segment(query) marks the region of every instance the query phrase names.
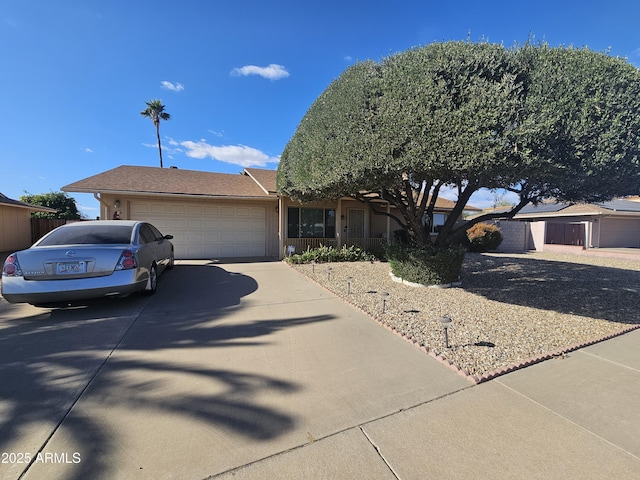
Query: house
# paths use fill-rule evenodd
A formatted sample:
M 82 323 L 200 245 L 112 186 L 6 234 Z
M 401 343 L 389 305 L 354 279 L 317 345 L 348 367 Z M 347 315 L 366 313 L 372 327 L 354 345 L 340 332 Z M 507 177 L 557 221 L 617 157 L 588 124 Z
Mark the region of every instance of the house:
M 62 187 L 65 192 L 92 193 L 100 203 L 100 219 L 133 219 L 150 221 L 164 233 L 173 234 L 176 258 L 201 259 L 239 257 L 281 257 L 292 251 L 299 252 L 322 245 L 339 247 L 345 244 L 355 244 L 367 248 L 377 247 L 398 228 L 396 222 L 386 215 L 375 214 L 369 205 L 347 198 L 325 202 L 301 204 L 276 192 L 276 170 L 246 168 L 239 174 L 230 174 L 167 168 L 124 165 Z M 434 215 L 434 229 L 443 224 L 446 217 L 453 208 L 454 202 L 438 198 Z M 380 202 L 378 209 L 390 213 L 392 209 L 386 202 Z
M 538 205 L 527 205 L 511 221 L 501 220 L 496 222 L 503 231 L 504 241 L 501 250 L 552 250 L 558 248 L 553 246 L 564 245 L 585 248 L 640 248 L 640 201 L 624 198 L 598 203 L 544 202 Z
M 11 199 L 0 193 L 0 252 L 14 251 L 28 248 L 32 243 L 32 235 L 31 212 L 56 212 L 55 209 L 30 204 Z

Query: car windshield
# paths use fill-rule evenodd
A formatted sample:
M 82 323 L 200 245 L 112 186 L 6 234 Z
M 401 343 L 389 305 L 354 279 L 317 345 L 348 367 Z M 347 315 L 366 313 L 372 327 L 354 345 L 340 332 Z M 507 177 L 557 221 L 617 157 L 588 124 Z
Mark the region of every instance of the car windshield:
M 67 245 L 76 244 L 129 244 L 131 238 L 132 226 L 94 225 L 84 225 L 66 228 L 62 227 L 54 231 L 37 245 L 41 246 Z

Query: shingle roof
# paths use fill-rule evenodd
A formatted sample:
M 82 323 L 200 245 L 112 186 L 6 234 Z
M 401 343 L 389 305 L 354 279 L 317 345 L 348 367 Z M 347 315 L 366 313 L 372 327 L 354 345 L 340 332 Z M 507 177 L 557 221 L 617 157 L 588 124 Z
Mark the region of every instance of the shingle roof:
M 62 191 L 86 193 L 118 193 L 184 195 L 198 195 L 212 197 L 247 197 L 276 198 L 276 170 L 245 168 L 243 174 L 230 174 L 167 168 L 123 165 L 62 187 Z M 456 202 L 439 197 L 436 202 L 436 208 L 442 210 L 452 210 Z M 464 210 L 480 211 L 481 210 L 468 204 Z
M 196 195 L 215 197 L 270 197 L 250 176 L 239 174 L 230 174 L 167 168 L 123 165 L 62 187 L 62 191 L 91 193 L 98 192 L 122 192 L 142 194 Z M 274 182 L 275 184 L 275 171 L 273 171 Z
M 5 196 L 4 194 L 0 193 L 0 205 L 6 205 L 14 207 L 23 208 L 28 209 L 33 211 L 52 212 L 57 212 L 57 210 L 52 208 L 35 205 L 15 200 Z
M 277 194 L 276 181 L 276 170 L 272 170 L 249 168 L 245 168 L 245 172 L 250 176 L 266 191 L 271 194 Z

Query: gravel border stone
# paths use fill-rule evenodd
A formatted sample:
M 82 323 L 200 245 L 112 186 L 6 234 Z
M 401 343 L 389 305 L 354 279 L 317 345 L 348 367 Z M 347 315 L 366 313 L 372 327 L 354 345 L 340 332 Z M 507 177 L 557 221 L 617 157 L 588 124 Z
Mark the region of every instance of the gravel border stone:
M 368 262 L 292 265 L 295 270 L 313 280 L 472 382 L 479 383 L 509 372 L 552 358 L 564 358 L 567 353 L 630 331 L 640 327 L 640 311 L 637 307 L 640 291 L 640 254 L 637 261 L 625 259 L 590 257 L 542 252 L 519 254 L 488 254 L 468 253 L 465 258 L 460 285 L 445 289 L 412 287 L 391 280 L 389 264 L 382 262 Z M 445 347 L 444 334 L 440 318 L 446 315 L 453 320 L 448 331 L 450 348 Z

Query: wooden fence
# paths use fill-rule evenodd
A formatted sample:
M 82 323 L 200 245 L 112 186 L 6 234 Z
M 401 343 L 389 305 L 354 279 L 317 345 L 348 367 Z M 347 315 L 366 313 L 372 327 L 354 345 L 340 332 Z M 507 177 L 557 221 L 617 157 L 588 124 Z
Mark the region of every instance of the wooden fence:
M 67 223 L 67 219 L 59 219 L 37 218 L 31 218 L 31 230 L 32 244 L 47 233 L 56 228 Z
M 561 223 L 547 222 L 546 229 L 545 244 L 555 244 L 566 245 L 585 246 L 585 224 L 569 223 Z

